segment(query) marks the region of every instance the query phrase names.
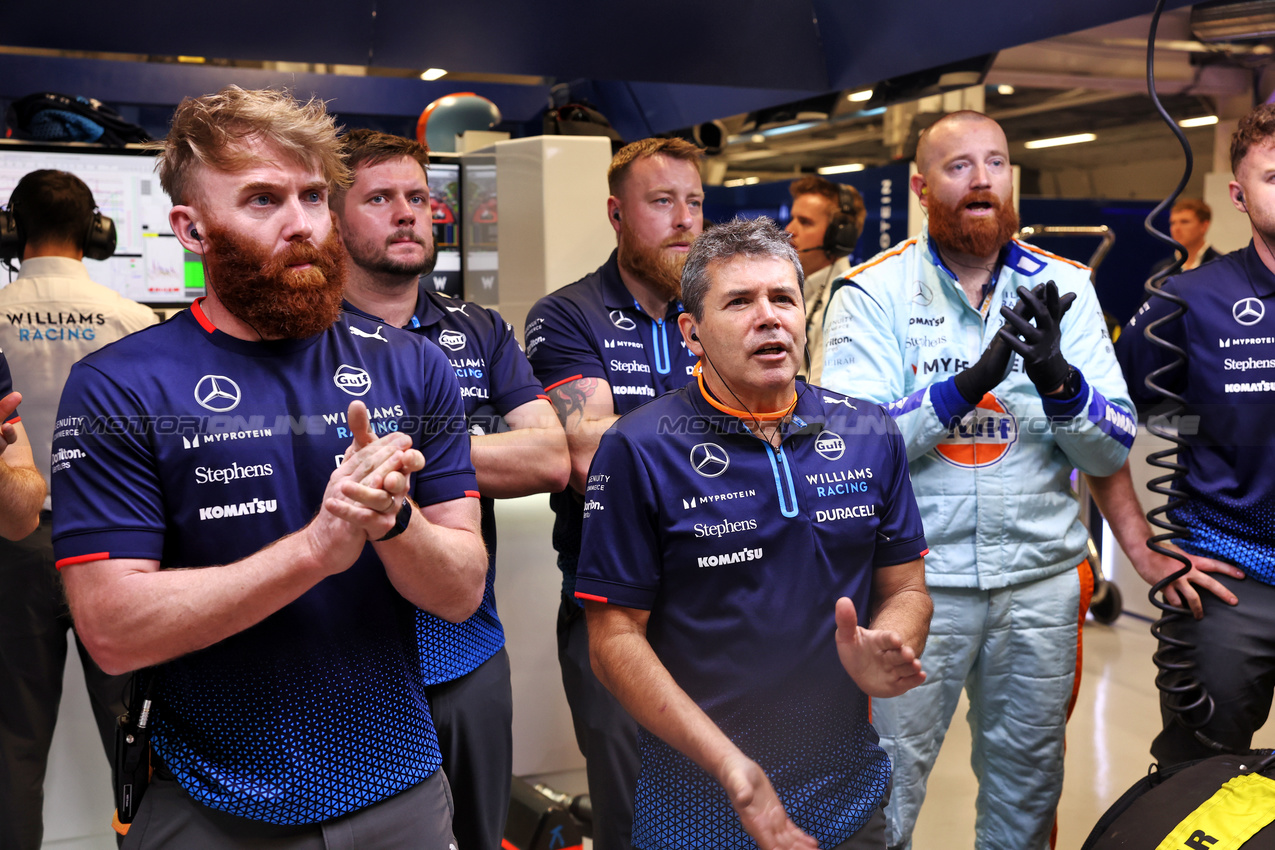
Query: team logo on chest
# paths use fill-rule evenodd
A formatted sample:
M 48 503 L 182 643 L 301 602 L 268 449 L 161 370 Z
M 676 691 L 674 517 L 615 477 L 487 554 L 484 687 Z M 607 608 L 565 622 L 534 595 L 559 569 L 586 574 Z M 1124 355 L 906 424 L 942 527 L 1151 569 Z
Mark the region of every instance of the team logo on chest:
M 228 377 L 217 375 L 205 375 L 198 383 L 194 392 L 194 396 L 198 404 L 208 410 L 219 413 L 229 412 L 237 407 L 241 400 L 241 391 L 237 383 Z
M 452 351 L 457 351 L 465 348 L 467 341 L 465 334 L 461 332 L 453 330 L 446 330 L 441 333 L 439 337 L 439 344 Z
M 999 463 L 1009 452 L 1019 437 L 1017 420 L 996 395 L 988 392 L 971 413 L 965 417 L 949 431 L 948 435 L 936 445 L 935 450 L 939 458 L 955 466 L 966 468 L 981 468 Z
M 1233 306 L 1233 318 L 1240 324 L 1246 326 L 1254 325 L 1264 317 L 1265 308 L 1263 303 L 1260 299 L 1253 297 L 1248 297 L 1235 302 Z
M 845 447 L 844 440 L 838 435 L 825 429 L 817 437 L 815 441 L 815 449 L 817 453 L 826 459 L 832 461 L 838 460 L 844 455 Z
M 343 363 L 335 372 L 333 378 L 335 385 L 347 394 L 354 396 L 363 396 L 370 390 L 371 380 L 366 370 Z
M 728 469 L 730 462 L 727 452 L 720 446 L 714 443 L 701 443 L 692 448 L 689 457 L 692 468 L 700 475 L 704 477 L 713 478 L 720 476 Z
M 628 331 L 636 330 L 636 322 L 630 317 L 626 315 L 619 309 L 609 311 L 609 316 L 615 327 L 621 330 Z

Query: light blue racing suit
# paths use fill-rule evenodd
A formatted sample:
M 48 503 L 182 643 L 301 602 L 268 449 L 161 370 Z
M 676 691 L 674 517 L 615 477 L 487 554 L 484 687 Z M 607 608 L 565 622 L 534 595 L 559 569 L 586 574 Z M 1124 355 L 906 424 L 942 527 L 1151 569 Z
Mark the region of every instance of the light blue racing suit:
M 1074 683 L 1082 583 L 1076 567 L 1083 562 L 1087 536 L 1069 480 L 1074 467 L 1098 477 L 1112 474 L 1124 463 L 1137 426 L 1087 268 L 1016 241 L 1004 248 L 984 310 L 975 309 L 923 233 L 851 270 L 836 286 L 825 318 L 825 386 L 887 405 L 906 440 L 912 479 L 930 549 L 925 576 L 936 608 L 923 661 L 927 682 L 898 698 L 874 701 L 873 722 L 896 769 L 886 836 L 891 847 L 909 847 L 926 782 L 964 685 L 969 692 L 974 769 L 979 781 L 976 847 L 994 850 L 1046 848 L 1062 783 L 1064 722 Z M 1016 355 L 1005 379 L 974 407 L 957 392 L 952 378 L 978 360 L 1004 322 L 998 309 L 1018 303 L 1017 286 L 1031 287 L 1050 280 L 1077 297 L 1062 321 L 1062 354 L 1080 374 L 1080 389 L 1072 399 L 1041 399 Z

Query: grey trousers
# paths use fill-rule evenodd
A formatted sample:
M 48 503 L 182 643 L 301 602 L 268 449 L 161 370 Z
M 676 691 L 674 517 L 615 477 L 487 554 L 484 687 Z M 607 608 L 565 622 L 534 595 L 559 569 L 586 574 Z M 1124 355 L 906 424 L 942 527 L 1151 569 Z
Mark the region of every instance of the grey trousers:
M 421 783 L 376 804 L 320 824 L 282 826 L 255 821 L 219 812 L 194 801 L 175 781 L 157 770 L 122 846 L 124 850 L 291 850 L 458 850 L 451 830 L 452 798 L 442 769 Z

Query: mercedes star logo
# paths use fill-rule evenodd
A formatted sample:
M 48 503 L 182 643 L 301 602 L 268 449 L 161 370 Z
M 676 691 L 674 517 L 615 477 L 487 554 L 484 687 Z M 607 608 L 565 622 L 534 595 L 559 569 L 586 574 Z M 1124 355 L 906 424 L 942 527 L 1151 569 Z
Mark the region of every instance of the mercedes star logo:
M 632 318 L 627 316 L 621 311 L 617 309 L 610 311 L 609 316 L 614 325 L 621 330 L 628 331 L 636 330 L 636 323 Z
M 693 447 L 689 457 L 693 469 L 702 476 L 712 478 L 722 475 L 729 467 L 729 456 L 722 447 L 714 443 L 702 443 Z
M 194 392 L 194 396 L 199 405 L 213 412 L 222 413 L 235 409 L 241 401 L 241 391 L 237 383 L 228 377 L 217 375 L 205 375 L 197 384 Z
M 1250 326 L 1257 323 L 1263 318 L 1265 309 L 1262 301 L 1253 297 L 1247 297 L 1236 302 L 1233 306 L 1233 316 L 1238 323 L 1245 326 Z

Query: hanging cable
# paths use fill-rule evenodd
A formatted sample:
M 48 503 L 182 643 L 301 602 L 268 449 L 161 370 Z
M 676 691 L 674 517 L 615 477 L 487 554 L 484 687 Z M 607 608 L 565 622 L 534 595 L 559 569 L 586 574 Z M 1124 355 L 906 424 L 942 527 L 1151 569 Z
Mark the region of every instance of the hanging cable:
M 1170 236 L 1156 230 L 1153 221 L 1164 210 L 1170 208 L 1188 184 L 1193 168 L 1193 154 L 1186 136 L 1164 108 L 1155 89 L 1154 58 L 1157 28 L 1166 0 L 1157 0 L 1148 38 L 1146 68 L 1148 94 L 1156 110 L 1180 142 L 1186 159 L 1183 174 L 1174 191 L 1149 213 L 1144 224 L 1147 233 L 1175 249 L 1174 264 L 1152 275 L 1144 286 L 1150 298 L 1162 298 L 1175 305 L 1170 313 L 1144 327 L 1146 340 L 1173 353 L 1173 361 L 1152 371 L 1145 379 L 1147 387 L 1165 397 L 1171 406 L 1148 418 L 1147 430 L 1172 444 L 1170 448 L 1148 454 L 1148 464 L 1167 473 L 1149 482 L 1149 490 L 1166 498 L 1166 503 L 1147 512 L 1148 523 L 1163 531 L 1147 541 L 1151 550 L 1180 562 L 1183 567 L 1156 583 L 1149 592 L 1149 599 L 1164 615 L 1150 627 L 1159 645 L 1152 658 L 1158 670 L 1155 684 L 1165 696 L 1163 703 L 1202 744 L 1220 753 L 1228 749 L 1199 731 L 1214 716 L 1215 704 L 1195 672 L 1196 663 L 1186 656 L 1195 648 L 1191 643 L 1164 634 L 1165 626 L 1192 614 L 1188 609 L 1168 604 L 1161 596 L 1166 587 L 1190 572 L 1191 562 L 1180 552 L 1163 544 L 1186 536 L 1188 528 L 1172 521 L 1170 513 L 1188 501 L 1180 482 L 1187 472 L 1180 456 L 1188 444 L 1173 425 L 1186 406 L 1186 400 L 1158 382 L 1175 371 L 1186 368 L 1186 351 L 1155 333 L 1156 329 L 1185 315 L 1188 307 L 1183 297 L 1164 291 L 1163 282 L 1180 271 L 1188 252 Z

